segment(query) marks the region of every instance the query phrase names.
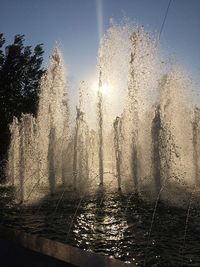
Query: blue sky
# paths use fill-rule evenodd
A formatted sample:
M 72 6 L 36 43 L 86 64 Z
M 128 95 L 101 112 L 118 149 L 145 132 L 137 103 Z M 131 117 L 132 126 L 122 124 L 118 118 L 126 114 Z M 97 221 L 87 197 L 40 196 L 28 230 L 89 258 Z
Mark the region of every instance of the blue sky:
M 57 41 L 61 43 L 61 47 L 69 74 L 76 81 L 86 78 L 94 72 L 99 42 L 97 16 L 97 0 L 0 0 L 1 13 L 0 18 L 0 32 L 4 33 L 8 43 L 12 40 L 14 35 L 18 33 L 25 34 L 27 44 L 32 45 L 39 43 L 44 43 L 45 55 L 45 61 L 47 60 L 51 52 Z M 172 0 L 168 16 L 161 37 L 161 44 L 164 50 L 169 54 L 173 54 L 177 60 L 186 67 L 193 78 L 199 83 L 200 77 L 200 0 Z M 135 22 L 144 25 L 146 29 L 153 32 L 160 30 L 169 0 L 98 0 L 102 2 L 103 28 L 103 33 L 108 28 L 110 18 L 113 18 L 116 22 L 120 22 L 124 16 Z

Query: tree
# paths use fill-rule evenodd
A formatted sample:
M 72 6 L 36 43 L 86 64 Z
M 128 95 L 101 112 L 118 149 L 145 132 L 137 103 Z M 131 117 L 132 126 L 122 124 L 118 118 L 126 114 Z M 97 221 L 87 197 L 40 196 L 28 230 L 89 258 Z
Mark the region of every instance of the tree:
M 24 46 L 24 35 L 15 35 L 13 44 L 6 46 L 4 50 L 3 49 L 5 43 L 5 39 L 2 33 L 0 35 L 0 161 L 6 159 L 7 152 L 10 140 L 9 125 L 12 121 L 14 116 L 19 119 L 22 113 L 31 113 L 35 115 L 37 111 L 39 92 L 39 81 L 42 75 L 46 71 L 42 68 L 43 54 L 44 53 L 42 44 L 37 44 L 32 52 L 31 46 Z

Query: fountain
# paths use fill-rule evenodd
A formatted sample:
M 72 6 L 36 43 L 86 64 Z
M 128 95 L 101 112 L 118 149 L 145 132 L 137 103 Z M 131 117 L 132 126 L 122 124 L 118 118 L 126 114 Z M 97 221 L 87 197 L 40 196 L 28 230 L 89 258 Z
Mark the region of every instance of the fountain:
M 11 137 L 7 170 L 8 176 L 8 184 L 15 188 L 14 193 L 16 204 L 35 205 L 59 197 L 54 211 L 58 212 L 61 205 L 66 212 L 65 201 L 72 201 L 72 205 L 68 212 L 75 211 L 64 221 L 59 217 L 62 222 L 69 225 L 67 240 L 81 247 L 106 252 L 108 244 L 104 246 L 98 238 L 100 236 L 109 242 L 106 233 L 102 234 L 102 224 L 110 229 L 111 235 L 116 236 L 115 229 L 108 226 L 116 223 L 118 217 L 120 225 L 119 229 L 120 235 L 114 239 L 115 245 L 113 249 L 115 257 L 120 258 L 120 251 L 129 251 L 129 246 L 125 237 L 128 232 L 132 239 L 138 240 L 138 246 L 142 252 L 137 252 L 135 245 L 131 248 L 138 262 L 143 262 L 145 266 L 157 266 L 147 262 L 151 258 L 149 250 L 154 244 L 151 237 L 158 238 L 154 228 L 157 213 L 161 204 L 164 211 L 168 209 L 164 205 L 175 206 L 179 215 L 188 226 L 190 211 L 185 221 L 184 209 L 189 202 L 189 212 L 194 196 L 198 204 L 199 176 L 199 157 L 200 108 L 194 105 L 188 93 L 191 85 L 181 67 L 164 63 L 158 46 L 153 37 L 142 28 L 129 24 L 118 25 L 112 24 L 102 39 L 98 59 L 98 66 L 99 80 L 97 92 L 94 101 L 90 98 L 96 105 L 96 110 L 90 112 L 98 115 L 96 129 L 91 126 L 90 117 L 85 106 L 91 86 L 82 81 L 79 91 L 79 103 L 76 108 L 74 123 L 70 123 L 73 114 L 69 108 L 68 90 L 69 85 L 65 77 L 64 66 L 61 53 L 58 48 L 54 49 L 48 68 L 40 83 L 40 97 L 38 113 L 36 118 L 29 114 L 23 114 L 19 122 L 15 117 L 10 127 Z M 140 237 L 132 236 L 131 227 L 131 220 L 137 225 Z M 112 89 L 109 95 L 104 95 L 102 88 L 108 84 Z M 140 235 L 142 219 L 150 228 L 145 228 L 145 232 Z M 88 238 L 96 240 L 97 246 L 89 245 Z M 88 228 L 95 232 L 96 236 L 89 237 Z M 147 242 L 146 251 L 142 250 L 143 242 Z M 124 258 L 133 262 L 128 253 Z M 187 226 L 184 237 L 184 247 L 186 242 Z M 81 234 L 83 239 L 75 242 Z M 133 217 L 127 218 L 128 211 Z M 95 203 L 100 203 L 99 207 L 95 207 Z M 160 220 L 165 221 L 161 214 Z M 157 257 L 154 262 L 160 261 Z M 180 263 L 178 256 L 176 262 Z M 195 262 L 200 262 L 198 257 Z M 88 214 L 83 212 L 89 210 Z

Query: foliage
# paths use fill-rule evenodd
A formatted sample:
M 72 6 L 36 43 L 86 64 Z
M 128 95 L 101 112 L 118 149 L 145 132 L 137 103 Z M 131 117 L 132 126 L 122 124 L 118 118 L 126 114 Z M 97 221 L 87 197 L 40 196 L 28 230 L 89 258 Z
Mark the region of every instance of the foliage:
M 0 37 L 0 160 L 5 159 L 9 143 L 9 125 L 12 121 L 14 116 L 20 119 L 21 113 L 31 113 L 35 115 L 37 111 L 38 100 L 39 96 L 39 81 L 45 70 L 42 68 L 43 54 L 44 53 L 42 44 L 36 45 L 34 49 L 30 46 L 24 46 L 24 35 L 15 35 L 13 43 L 4 48 L 5 42 L 4 36 L 1 32 Z

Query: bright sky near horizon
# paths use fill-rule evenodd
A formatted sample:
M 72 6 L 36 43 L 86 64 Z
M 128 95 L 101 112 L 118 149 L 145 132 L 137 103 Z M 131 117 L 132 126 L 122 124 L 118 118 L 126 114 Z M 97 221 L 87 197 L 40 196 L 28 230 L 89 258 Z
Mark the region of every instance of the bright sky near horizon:
M 34 45 L 38 43 L 43 43 L 45 51 L 45 62 L 46 62 L 56 42 L 60 43 L 69 75 L 72 83 L 77 84 L 82 79 L 87 79 L 95 70 L 96 60 L 99 43 L 99 35 L 105 32 L 109 25 L 110 18 L 113 18 L 116 22 L 120 22 L 125 16 L 136 23 L 144 25 L 145 28 L 153 32 L 160 30 L 169 1 L 170 0 L 41 0 L 0 0 L 1 15 L 0 18 L 0 32 L 4 33 L 8 44 L 13 40 L 13 36 L 18 33 L 25 35 L 27 45 Z M 183 64 L 196 82 L 200 84 L 200 15 L 200 0 L 172 0 L 168 15 L 161 37 L 161 44 L 164 50 L 169 54 L 175 55 L 177 62 Z

